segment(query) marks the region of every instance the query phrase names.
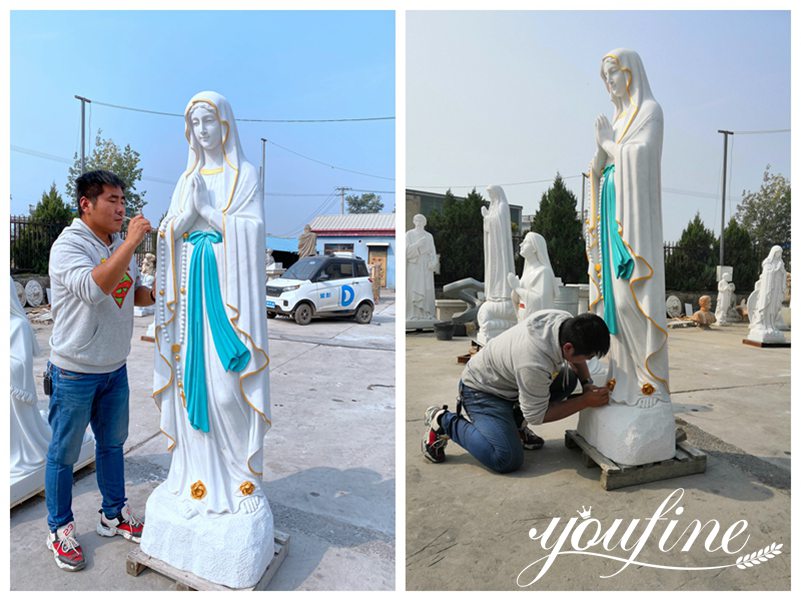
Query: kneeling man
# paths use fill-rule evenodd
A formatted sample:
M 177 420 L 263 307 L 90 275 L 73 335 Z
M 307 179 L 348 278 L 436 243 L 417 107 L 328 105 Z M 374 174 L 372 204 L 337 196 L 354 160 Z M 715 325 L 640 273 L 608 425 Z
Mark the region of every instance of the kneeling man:
M 590 358 L 603 356 L 609 351 L 610 337 L 605 321 L 593 314 L 587 313 L 574 317 L 568 312 L 557 310 L 541 310 L 493 339 L 466 364 L 459 385 L 459 406 L 456 413 L 448 411 L 446 406 L 428 408 L 425 415 L 425 430 L 422 448 L 425 457 L 436 464 L 445 460 L 444 450 L 449 438 L 464 448 L 483 465 L 496 472 L 507 473 L 519 469 L 523 462 L 523 448 L 535 448 L 541 445 L 527 444 L 534 435 L 525 427 L 563 419 L 585 408 L 606 405 L 609 399 L 609 389 L 593 385 L 586 362 Z M 582 387 L 582 394 L 571 395 L 580 380 Z

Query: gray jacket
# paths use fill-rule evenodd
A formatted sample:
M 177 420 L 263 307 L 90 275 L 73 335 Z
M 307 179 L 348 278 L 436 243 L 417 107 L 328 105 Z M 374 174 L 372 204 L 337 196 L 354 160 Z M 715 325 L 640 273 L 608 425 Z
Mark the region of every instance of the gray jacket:
M 76 218 L 59 236 L 51 248 L 49 267 L 51 290 L 51 307 L 54 323 L 50 344 L 51 349 L 50 362 L 62 369 L 83 373 L 109 373 L 123 366 L 130 351 L 133 328 L 134 289 L 141 284 L 135 259 L 131 260 L 127 274 L 112 294 L 106 295 L 94 280 L 91 271 L 109 257 L 124 241 L 119 234 L 114 234 L 112 244 L 108 245 L 95 235 L 81 219 Z M 123 293 L 129 282 L 131 286 Z

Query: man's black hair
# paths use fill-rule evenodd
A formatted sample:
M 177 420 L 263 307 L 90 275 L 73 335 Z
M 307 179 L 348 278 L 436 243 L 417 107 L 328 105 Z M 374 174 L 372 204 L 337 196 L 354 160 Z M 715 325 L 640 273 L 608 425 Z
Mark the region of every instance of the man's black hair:
M 589 356 L 602 357 L 608 352 L 610 344 L 610 336 L 608 328 L 603 319 L 593 313 L 584 313 L 577 316 L 569 318 L 561 324 L 559 331 L 559 341 L 560 347 L 567 343 L 571 343 L 576 354 Z
M 76 198 L 79 218 L 83 213 L 80 204 L 80 199 L 85 196 L 93 205 L 96 203 L 97 197 L 103 193 L 103 186 L 108 185 L 114 187 L 118 187 L 125 191 L 125 185 L 121 178 L 111 172 L 104 170 L 95 170 L 83 174 L 77 178 L 75 182 L 76 188 Z

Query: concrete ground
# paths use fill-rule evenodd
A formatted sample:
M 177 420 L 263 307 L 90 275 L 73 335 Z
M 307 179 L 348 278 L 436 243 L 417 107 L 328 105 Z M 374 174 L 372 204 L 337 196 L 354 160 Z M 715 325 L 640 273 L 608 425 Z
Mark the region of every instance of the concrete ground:
M 756 552 L 775 542 L 783 545 L 782 554 L 748 569 L 672 570 L 633 566 L 610 578 L 623 565 L 611 559 L 578 555 L 559 555 L 543 578 L 524 590 L 790 590 L 790 349 L 759 349 L 742 344 L 748 326 L 738 325 L 723 328 L 671 330 L 669 340 L 672 399 L 675 415 L 688 434 L 688 442 L 709 455 L 706 473 L 608 491 L 600 488 L 598 467 L 584 467 L 580 453 L 564 446 L 564 430 L 575 428 L 578 416 L 534 428 L 547 442 L 541 451 L 527 451 L 523 468 L 517 473 L 499 476 L 487 470 L 456 444 L 449 442 L 445 464 L 430 464 L 419 452 L 424 410 L 431 404 L 447 404 L 454 410 L 457 383 L 463 367 L 455 359 L 469 350 L 467 338 L 438 342 L 433 334 L 406 335 L 407 393 L 406 581 L 408 590 L 518 590 L 518 574 L 522 584 L 530 584 L 543 562 L 524 572 L 524 568 L 549 553 L 528 537 L 531 527 L 540 532 L 556 517 L 563 518 L 556 533 L 583 506 L 592 506 L 592 514 L 607 530 L 615 518 L 623 519 L 621 530 L 633 519 L 650 517 L 670 492 L 682 487 L 684 511 L 675 530 L 678 536 L 693 520 L 718 520 L 722 532 L 738 520 L 747 520 L 748 543 L 741 553 Z M 703 542 L 713 524 L 687 552 L 681 552 L 684 542 L 665 554 L 656 547 L 665 526 L 660 525 L 639 556 L 639 561 L 668 566 L 696 567 L 734 564 L 739 555 L 705 551 Z M 601 547 L 589 550 L 606 553 Z
M 395 401 L 395 293 L 385 290 L 370 325 L 360 325 L 345 319 L 315 320 L 305 328 L 283 318 L 269 320 L 272 427 L 265 437 L 264 478 L 276 528 L 291 535 L 289 555 L 272 581 L 268 590 L 393 590 L 395 585 L 395 450 L 394 439 Z M 100 501 L 93 467 L 76 474 L 73 508 L 78 536 L 88 562 L 82 572 L 68 573 L 58 568 L 44 545 L 47 535 L 45 499 L 36 496 L 11 510 L 10 542 L 14 553 L 9 577 L 11 590 L 174 590 L 174 581 L 148 570 L 137 577 L 127 576 L 125 558 L 131 544 L 118 537 L 105 539 L 94 533 Z M 142 513 L 150 492 L 166 477 L 170 461 L 165 438 L 159 431 L 159 413 L 152 399 L 153 344 L 140 340 L 152 318 L 136 318 L 132 352 L 128 364 L 131 393 L 130 433 L 125 448 L 127 492 L 131 506 Z M 46 350 L 52 325 L 34 325 L 40 346 Z M 35 368 L 41 392 L 41 374 L 47 359 L 46 354 L 36 360 Z M 46 408 L 46 398 L 40 399 L 40 408 Z

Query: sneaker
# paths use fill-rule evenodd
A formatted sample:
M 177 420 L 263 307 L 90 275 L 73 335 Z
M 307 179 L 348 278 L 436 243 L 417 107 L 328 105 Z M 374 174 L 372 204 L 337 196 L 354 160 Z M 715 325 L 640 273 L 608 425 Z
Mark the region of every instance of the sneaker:
M 527 450 L 538 450 L 544 446 L 544 440 L 526 427 L 524 424 L 518 431 L 523 448 Z
M 111 537 L 117 534 L 122 536 L 126 539 L 136 543 L 140 542 L 144 525 L 144 521 L 133 514 L 127 504 L 126 504 L 115 518 L 107 518 L 104 513 L 100 510 L 100 518 L 97 527 L 97 533 L 102 536 Z
M 55 561 L 59 568 L 70 571 L 77 571 L 85 568 L 85 560 L 80 546 L 75 536 L 75 529 L 74 522 L 71 522 L 66 525 L 58 528 L 56 532 L 49 532 L 47 540 L 47 547 L 54 553 Z
M 438 424 L 438 419 L 443 412 L 447 411 L 447 405 L 443 405 L 442 407 L 434 406 L 429 407 L 425 413 L 425 431 L 421 445 L 424 456 L 430 461 L 434 463 L 440 463 L 445 461 L 445 449 L 448 439 L 443 430 Z

